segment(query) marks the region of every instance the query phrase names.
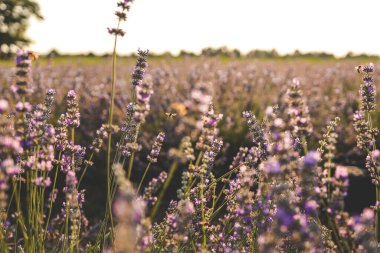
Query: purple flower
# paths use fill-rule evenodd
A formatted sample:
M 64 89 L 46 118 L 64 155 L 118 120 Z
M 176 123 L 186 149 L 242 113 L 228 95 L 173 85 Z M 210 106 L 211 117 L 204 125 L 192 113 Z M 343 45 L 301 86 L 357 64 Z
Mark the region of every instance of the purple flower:
M 276 216 L 278 220 L 281 225 L 286 225 L 284 226 L 288 227 L 293 224 L 294 220 L 293 214 L 282 208 L 278 208 L 277 211 Z
M 320 156 L 319 152 L 315 151 L 311 151 L 304 157 L 303 162 L 305 167 L 312 167 L 316 166 L 319 160 L 320 160 Z
M 319 206 L 317 202 L 314 200 L 310 200 L 305 203 L 305 212 L 308 214 L 316 213 L 315 212 Z
M 9 105 L 7 100 L 1 99 L 0 100 L 0 113 L 3 113 L 8 110 Z
M 269 174 L 279 174 L 281 171 L 281 167 L 279 162 L 275 160 L 273 161 L 269 161 L 264 164 L 264 170 Z
M 345 179 L 348 178 L 348 172 L 346 167 L 342 166 L 337 166 L 335 173 L 335 178 L 341 179 Z

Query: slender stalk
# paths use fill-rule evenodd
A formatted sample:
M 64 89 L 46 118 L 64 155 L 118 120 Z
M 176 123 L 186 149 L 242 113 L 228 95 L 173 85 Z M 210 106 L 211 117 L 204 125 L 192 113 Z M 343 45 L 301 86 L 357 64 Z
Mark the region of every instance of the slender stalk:
M 151 163 L 150 161 L 146 168 L 144 172 L 143 176 L 139 184 L 137 191 L 137 193 L 139 192 L 143 182 L 148 171 L 151 165 Z
M 109 132 L 108 138 L 107 153 L 107 194 L 106 213 L 109 213 L 109 217 L 111 228 L 111 242 L 113 242 L 114 236 L 114 226 L 111 205 L 111 169 L 111 152 L 112 136 L 112 132 Z M 114 40 L 114 44 L 112 58 L 112 66 L 111 89 L 111 98 L 109 110 L 109 115 L 108 124 L 109 128 L 111 128 L 113 123 L 113 118 L 114 102 L 115 94 L 116 72 L 116 56 L 117 40 L 118 36 L 115 34 Z M 117 29 L 119 29 L 120 23 L 120 18 L 117 25 Z
M 215 201 L 215 206 L 219 201 L 220 199 L 223 194 L 224 189 L 226 188 L 226 184 L 223 184 L 223 186 L 218 195 Z M 231 172 L 228 176 L 227 181 L 229 181 L 232 175 L 232 174 Z
M 308 152 L 308 150 L 306 138 L 307 137 L 303 136 L 302 135 L 301 140 L 303 148 L 304 154 L 305 156 Z
M 237 171 L 235 170 L 237 170 L 242 166 L 246 164 L 244 163 L 241 164 L 227 172 L 221 176 L 217 178 L 214 182 L 208 185 L 207 188 L 210 187 L 212 187 L 213 186 L 224 178 L 231 175 L 233 173 Z
M 17 221 L 18 221 L 22 231 L 24 238 L 25 241 L 28 241 L 29 237 L 28 239 L 27 231 L 25 226 L 24 219 L 20 205 L 20 202 L 18 201 L 17 200 L 19 197 L 19 193 L 16 188 L 17 188 L 17 186 L 14 179 L 12 181 L 13 189 L 15 193 L 16 197 L 16 208 L 18 214 L 17 217 Z
M 49 205 L 48 218 L 47 217 L 44 233 L 43 240 L 45 240 L 48 226 L 50 221 L 52 211 L 53 197 L 52 195 L 50 201 Z M 54 177 L 53 185 L 52 189 L 52 193 L 53 195 L 55 190 L 58 174 L 58 170 L 59 172 L 58 164 L 55 169 L 56 169 Z M 62 153 L 63 152 L 59 152 L 58 159 L 58 161 L 60 161 Z
M 130 158 L 129 162 L 127 178 L 130 179 L 131 177 L 133 166 L 134 159 L 135 155 L 135 151 L 133 151 Z M 140 128 L 140 124 L 138 124 L 136 128 L 136 132 L 134 138 L 134 143 L 137 143 L 137 140 Z M 134 92 L 133 94 L 135 94 Z
M 83 179 L 85 174 L 86 174 L 87 170 L 88 170 L 89 164 L 86 164 L 86 165 L 78 181 L 77 188 L 78 190 L 79 188 L 79 187 Z M 94 152 L 92 152 L 88 160 L 90 162 L 92 161 L 94 154 Z
M 0 245 L 1 251 L 5 253 L 9 253 L 9 250 L 6 244 L 6 237 L 5 235 L 6 233 L 3 228 L 0 228 Z
M 152 221 L 154 217 L 155 218 L 157 212 L 168 187 L 170 184 L 174 174 L 178 166 L 178 162 L 176 161 L 171 165 L 168 176 L 163 186 L 163 188 L 160 192 L 158 199 L 155 205 L 154 206 L 150 216 L 150 217 Z
M 194 175 L 190 174 L 188 185 L 186 189 L 185 193 L 188 194 L 195 183 L 196 179 L 193 180 L 193 176 Z M 198 156 L 194 165 L 195 167 L 199 166 L 199 164 L 203 155 L 203 151 L 201 151 L 198 155 Z
M 375 239 L 378 245 L 380 243 L 379 232 L 379 218 L 380 220 L 379 214 L 379 210 L 377 207 L 375 210 L 375 226 L 374 224 Z M 376 204 L 380 202 L 380 187 L 379 185 L 375 185 L 376 199 Z M 372 118 L 370 112 L 367 112 L 367 117 L 369 125 L 369 127 L 372 131 Z M 374 144 L 373 142 L 373 144 L 372 151 L 376 150 L 376 141 L 373 135 Z M 370 153 L 370 158 L 373 159 L 371 152 L 371 150 L 368 150 L 369 155 Z
M 206 242 L 207 244 L 206 235 L 205 219 L 205 215 L 204 198 L 204 173 L 201 174 L 200 191 L 200 195 L 201 207 L 202 225 L 201 223 L 202 229 L 203 238 L 202 245 L 202 249 L 205 250 L 206 248 Z
M 135 152 L 133 151 L 130 157 L 129 161 L 128 170 L 127 179 L 130 180 L 132 172 L 134 158 L 135 156 Z

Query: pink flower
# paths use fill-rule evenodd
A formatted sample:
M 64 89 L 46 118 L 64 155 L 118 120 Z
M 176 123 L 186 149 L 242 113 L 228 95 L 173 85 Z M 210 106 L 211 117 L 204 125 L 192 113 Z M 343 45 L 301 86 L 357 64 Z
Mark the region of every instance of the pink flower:
M 4 113 L 8 109 L 9 105 L 7 101 L 8 100 L 0 99 L 0 113 Z

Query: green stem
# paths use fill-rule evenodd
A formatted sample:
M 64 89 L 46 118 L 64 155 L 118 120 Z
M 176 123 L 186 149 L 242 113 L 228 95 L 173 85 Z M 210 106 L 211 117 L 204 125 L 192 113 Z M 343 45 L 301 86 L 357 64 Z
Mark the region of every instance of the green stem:
M 205 215 L 204 198 L 204 173 L 201 172 L 200 192 L 201 209 L 202 223 L 202 232 L 203 236 L 202 249 L 205 250 L 206 248 L 206 242 L 207 244 L 206 235 L 205 219 Z
M 188 185 L 185 192 L 186 194 L 187 195 L 190 191 L 193 186 L 194 186 L 196 179 L 195 177 L 193 180 L 193 176 L 194 175 L 190 174 Z M 203 155 L 203 151 L 201 151 L 198 155 L 198 156 L 194 165 L 194 167 L 200 166 L 199 165 L 199 164 Z
M 86 173 L 89 166 L 89 164 L 86 164 L 86 165 L 81 175 L 77 185 L 77 189 L 79 189 L 79 187 L 84 177 L 84 176 Z M 91 162 L 93 158 L 94 154 L 94 152 L 92 152 L 90 156 L 88 161 Z
M 130 179 L 131 177 L 133 166 L 134 159 L 135 155 L 135 151 L 133 151 L 130 158 L 129 162 L 127 178 Z M 136 128 L 136 130 L 134 138 L 134 143 L 137 143 L 137 140 L 140 128 L 140 124 L 138 124 Z
M 147 173 L 151 165 L 151 163 L 150 161 L 146 168 L 144 172 L 143 176 L 139 184 L 137 191 L 138 194 L 139 192 L 141 187 Z
M 301 138 L 304 154 L 305 156 L 308 152 L 307 142 L 305 136 L 302 136 Z
M 53 197 L 56 185 L 58 174 L 59 169 L 58 164 L 55 169 L 56 169 L 54 177 L 53 185 L 51 195 L 52 193 L 50 200 L 49 206 L 48 219 L 47 217 L 44 233 L 43 240 L 45 241 L 47 230 L 50 220 L 52 211 Z M 58 159 L 58 161 L 60 161 L 62 153 L 63 152 L 59 152 Z
M 175 161 L 170 168 L 169 172 L 168 177 L 165 182 L 163 186 L 163 188 L 160 192 L 158 199 L 155 205 L 154 206 L 150 216 L 151 220 L 153 220 L 153 217 L 154 219 L 159 208 L 166 191 L 169 185 L 178 166 L 178 165 L 177 161 Z
M 133 165 L 135 154 L 135 152 L 133 151 L 130 157 L 129 161 L 128 170 L 127 179 L 130 180 L 132 172 Z
M 375 239 L 378 245 L 379 243 L 379 214 L 378 203 L 380 203 L 380 185 L 377 185 L 376 188 L 376 206 L 377 208 L 375 210 Z
M 28 237 L 23 216 L 20 205 L 20 203 L 17 199 L 19 199 L 19 193 L 16 188 L 17 188 L 17 186 L 14 179 L 12 179 L 12 181 L 13 189 L 16 195 L 16 202 L 17 216 L 17 221 L 18 221 L 22 231 L 24 238 L 25 241 L 28 241 L 29 237 Z
M 108 136 L 107 155 L 107 194 L 106 213 L 109 213 L 109 216 L 111 228 L 111 244 L 113 244 L 114 236 L 114 227 L 111 203 L 111 152 L 112 136 L 112 132 L 110 132 Z M 118 36 L 116 35 L 115 34 L 114 40 L 114 44 L 112 58 L 112 66 L 111 89 L 111 99 L 110 103 L 109 112 L 108 127 L 111 128 L 113 123 L 113 118 L 114 102 L 115 94 L 116 72 L 116 56 L 117 40 Z M 117 29 L 119 29 L 120 23 L 120 18 L 117 25 Z
M 379 211 L 377 207 L 375 210 L 375 224 L 374 229 L 375 235 L 375 239 L 378 245 L 380 243 L 379 232 Z M 378 202 L 379 204 L 380 198 L 380 187 L 379 185 L 375 185 L 376 197 L 376 206 Z M 370 112 L 367 112 L 367 116 L 370 130 L 372 130 L 372 118 Z M 373 138 L 373 144 L 372 151 L 373 151 L 376 150 L 376 141 L 374 135 Z M 373 159 L 371 152 L 371 151 L 367 151 L 370 155 L 371 159 Z

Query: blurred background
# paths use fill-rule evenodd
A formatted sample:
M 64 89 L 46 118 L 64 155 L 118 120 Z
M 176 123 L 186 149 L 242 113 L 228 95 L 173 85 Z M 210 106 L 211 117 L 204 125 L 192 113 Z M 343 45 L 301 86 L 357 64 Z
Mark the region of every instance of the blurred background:
M 380 2 L 375 0 L 356 1 L 352 0 L 342 1 L 315 0 L 311 1 L 293 0 L 286 1 L 276 0 L 261 1 L 255 0 L 237 0 L 233 1 L 223 0 L 135 0 L 127 22 L 123 27 L 127 33 L 119 45 L 119 54 L 133 53 L 139 48 L 146 48 L 155 53 L 162 54 L 166 52 L 178 54 L 183 50 L 199 54 L 206 47 L 216 48 L 225 47 L 238 50 L 244 55 L 255 49 L 270 51 L 274 48 L 279 55 L 294 53 L 298 49 L 301 53 L 312 52 L 323 52 L 341 57 L 351 52 L 355 54 L 380 54 L 380 34 L 376 32 L 377 12 L 380 8 Z M 88 0 L 2 0 L 0 4 L 0 40 L 2 53 L 16 46 L 29 45 L 31 50 L 46 54 L 54 49 L 64 54 L 105 54 L 111 51 L 112 37 L 107 35 L 107 27 L 115 26 L 116 22 L 113 14 L 117 1 L 101 0 L 96 1 Z
M 311 113 L 314 130 L 310 140 L 311 149 L 315 150 L 328 122 L 338 116 L 342 119 L 338 132 L 339 136 L 336 156 L 334 162 L 351 168 L 350 187 L 346 202 L 346 210 L 357 214 L 365 207 L 374 203 L 374 191 L 365 167 L 365 156 L 357 149 L 352 124 L 352 114 L 358 107 L 358 91 L 361 81 L 354 68 L 358 65 L 373 61 L 377 70 L 380 62 L 380 33 L 376 32 L 380 2 L 375 0 L 353 1 L 334 1 L 270 0 L 266 1 L 246 0 L 159 0 L 136 0 L 129 13 L 127 22 L 121 26 L 127 33 L 118 43 L 119 64 L 117 71 L 116 124 L 121 124 L 124 118 L 125 108 L 130 99 L 130 77 L 138 48 L 150 50 L 149 63 L 146 79 L 153 84 L 154 93 L 147 122 L 143 127 L 139 141 L 144 147 L 137 159 L 133 179 L 138 182 L 147 163 L 146 158 L 156 134 L 162 130 L 168 134 L 158 164 L 152 167 L 145 184 L 163 170 L 167 171 L 174 159 L 170 155 L 178 146 L 183 136 L 190 136 L 194 144 L 199 132 L 197 125 L 201 118 L 201 105 L 212 96 L 217 112 L 224 113 L 220 128 L 220 134 L 224 141 L 224 148 L 216 163 L 215 175 L 220 176 L 225 172 L 240 147 L 249 147 L 251 139 L 241 113 L 245 110 L 253 110 L 260 120 L 266 107 L 275 104 L 282 106 L 286 103 L 284 96 L 287 86 L 295 76 L 299 78 Z M 81 124 L 76 141 L 85 146 L 91 142 L 96 130 L 107 121 L 111 70 L 110 52 L 112 51 L 113 37 L 108 34 L 107 28 L 116 26 L 115 10 L 117 1 L 94 0 L 1 0 L 0 8 L 0 93 L 11 101 L 15 99 L 9 91 L 14 73 L 13 54 L 20 46 L 40 53 L 40 59 L 33 67 L 34 102 L 41 102 L 46 89 L 53 88 L 57 91 L 54 121 L 65 109 L 64 97 L 69 89 L 77 90 L 80 100 Z M 102 217 L 105 200 L 105 150 L 95 158 L 95 166 L 91 168 L 84 181 L 84 186 L 87 190 L 86 212 L 90 218 Z M 179 166 L 165 203 L 176 196 L 176 190 L 180 184 L 184 164 Z M 375 125 L 380 126 L 380 114 L 378 109 L 374 116 Z M 167 111 L 174 112 L 178 115 L 172 120 L 164 116 Z M 374 80 L 379 80 L 378 70 Z

